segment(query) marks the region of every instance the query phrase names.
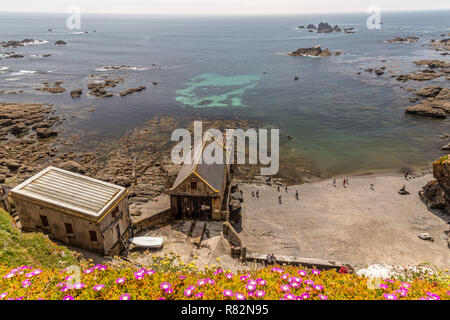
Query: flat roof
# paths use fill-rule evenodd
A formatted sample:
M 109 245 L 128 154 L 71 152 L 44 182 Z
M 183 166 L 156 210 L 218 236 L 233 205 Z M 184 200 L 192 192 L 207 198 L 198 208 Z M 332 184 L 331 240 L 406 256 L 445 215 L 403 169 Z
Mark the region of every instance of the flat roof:
M 9 191 L 14 195 L 32 199 L 75 211 L 96 219 L 100 217 L 110 205 L 117 202 L 122 195 L 126 193 L 126 188 L 95 179 L 65 170 L 50 166 Z

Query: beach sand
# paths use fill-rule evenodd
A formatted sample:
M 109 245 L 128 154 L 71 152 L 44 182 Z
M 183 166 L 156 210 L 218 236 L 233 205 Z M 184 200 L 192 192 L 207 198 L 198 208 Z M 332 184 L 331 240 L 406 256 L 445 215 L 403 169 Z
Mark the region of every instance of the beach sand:
M 352 264 L 358 268 L 373 264 L 406 265 L 428 262 L 443 268 L 450 267 L 450 253 L 446 237 L 450 229 L 450 217 L 428 209 L 418 196 L 418 192 L 432 177 L 431 173 L 417 175 L 410 181 L 399 175 L 383 175 L 350 177 L 348 187 L 343 187 L 343 178 L 336 179 L 336 187 L 333 186 L 333 179 L 289 187 L 287 193 L 282 186 L 279 193 L 276 186 L 248 184 L 238 185 L 244 195 L 242 215 L 242 229 L 237 227 L 248 251 L 266 254 L 270 253 L 311 258 L 330 259 Z M 434 242 L 421 240 L 418 235 L 425 232 L 434 237 Z M 404 183 L 410 194 L 401 196 L 398 192 Z M 259 199 L 251 196 L 251 190 L 259 190 Z M 299 190 L 299 200 L 295 199 L 295 190 Z M 282 205 L 277 201 L 280 194 L 282 195 Z M 374 190 L 370 189 L 370 184 L 374 184 Z

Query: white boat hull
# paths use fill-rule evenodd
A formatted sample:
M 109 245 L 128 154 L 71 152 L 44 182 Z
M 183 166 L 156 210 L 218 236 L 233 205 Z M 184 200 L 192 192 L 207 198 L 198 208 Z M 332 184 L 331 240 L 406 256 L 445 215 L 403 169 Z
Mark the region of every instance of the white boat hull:
M 148 248 L 161 248 L 163 245 L 163 238 L 159 237 L 136 237 L 131 239 L 131 243 L 137 247 Z

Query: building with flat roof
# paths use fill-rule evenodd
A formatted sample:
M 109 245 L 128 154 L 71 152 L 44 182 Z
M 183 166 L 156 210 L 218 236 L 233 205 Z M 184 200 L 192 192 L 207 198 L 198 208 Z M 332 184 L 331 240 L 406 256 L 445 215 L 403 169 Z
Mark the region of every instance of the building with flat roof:
M 68 171 L 53 167 L 48 167 L 12 189 L 10 193 L 18 214 L 21 227 L 24 231 L 41 232 L 47 234 L 52 238 L 73 246 L 105 254 L 116 254 L 122 250 L 131 232 L 131 220 L 129 214 L 127 192 L 126 188 L 88 177 Z

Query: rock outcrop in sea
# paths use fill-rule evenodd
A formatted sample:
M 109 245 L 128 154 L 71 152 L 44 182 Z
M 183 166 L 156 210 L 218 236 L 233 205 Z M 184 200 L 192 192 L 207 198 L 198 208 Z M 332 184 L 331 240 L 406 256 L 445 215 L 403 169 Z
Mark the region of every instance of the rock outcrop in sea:
M 415 36 L 399 37 L 398 36 L 393 39 L 384 41 L 387 43 L 412 43 L 417 41 L 418 39 L 419 41 L 419 37 Z
M 435 118 L 439 118 L 444 119 L 450 112 L 450 89 L 434 85 L 431 85 L 415 91 L 416 95 L 420 97 L 426 97 L 420 103 L 413 106 L 410 106 L 405 109 L 405 113 L 410 114 Z
M 327 49 L 322 49 L 320 45 L 317 45 L 310 48 L 301 48 L 291 53 L 290 53 L 286 55 L 293 56 L 321 56 L 319 57 L 325 56 L 338 55 L 342 54 L 342 52 L 336 51 L 337 52 L 332 52 Z
M 450 164 L 449 155 L 446 155 L 433 162 L 433 174 L 434 180 L 427 183 L 419 193 L 420 198 L 432 209 L 438 209 L 442 210 L 448 214 L 450 214 Z

